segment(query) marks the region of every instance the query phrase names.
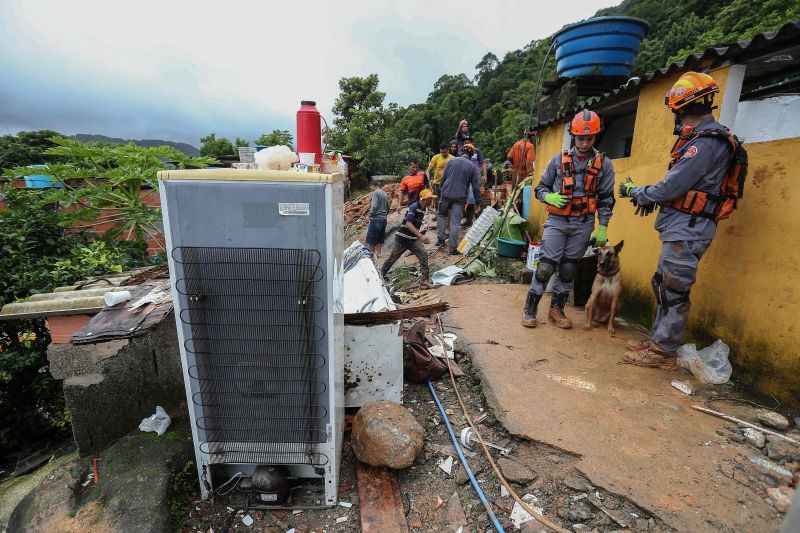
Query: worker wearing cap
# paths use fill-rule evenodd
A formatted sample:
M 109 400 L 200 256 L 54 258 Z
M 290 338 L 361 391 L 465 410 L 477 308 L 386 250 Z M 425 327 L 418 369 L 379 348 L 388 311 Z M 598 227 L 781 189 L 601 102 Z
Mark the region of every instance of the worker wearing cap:
M 428 255 L 423 244 L 429 241 L 420 230 L 422 226 L 426 209 L 430 206 L 435 197 L 430 189 L 423 189 L 419 194 L 419 198 L 408 206 L 402 225 L 397 231 L 394 244 L 389 256 L 381 268 L 381 274 L 384 279 L 394 263 L 408 250 L 412 252 L 419 261 L 422 286 L 430 286 L 429 277 Z
M 699 262 L 714 238 L 720 208 L 726 200 L 720 190 L 730 168 L 737 141 L 711 114 L 714 94 L 720 91 L 713 77 L 703 73 L 687 72 L 680 77 L 667 94 L 665 104 L 675 117 L 675 133 L 679 137 L 671 152 L 672 160 L 664 179 L 652 185 L 638 186 L 630 179 L 620 184 L 620 196 L 632 198 L 640 209 L 661 207 L 654 225 L 662 242 L 661 255 L 652 282 L 657 302 L 656 316 L 649 338 L 641 342 L 629 344 L 630 352 L 625 354 L 624 362 L 649 367 L 675 368 L 677 362 L 676 353 L 684 338 L 690 306 L 689 294 L 695 280 Z
M 556 156 L 550 161 L 535 190 L 536 198 L 545 204 L 548 214 L 544 227 L 541 257 L 528 292 L 523 312 L 522 325 L 531 328 L 537 327 L 536 315 L 538 304 L 552 276 L 556 274 L 548 318 L 559 327 L 567 330 L 572 327 L 571 321 L 565 314 L 564 309 L 577 269 L 577 261 L 584 256 L 591 237 L 595 238 L 597 246 L 603 246 L 606 242 L 606 229 L 612 214 L 614 203 L 614 171 L 610 160 L 593 147 L 601 128 L 601 121 L 596 112 L 584 110 L 575 115 L 570 125 L 573 147 L 569 150 Z M 596 216 L 600 224 L 594 233 Z

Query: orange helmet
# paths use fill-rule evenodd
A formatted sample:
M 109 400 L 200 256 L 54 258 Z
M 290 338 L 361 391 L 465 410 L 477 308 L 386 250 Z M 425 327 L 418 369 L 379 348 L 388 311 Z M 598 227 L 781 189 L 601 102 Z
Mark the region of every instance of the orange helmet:
M 570 133 L 573 135 L 595 135 L 600 133 L 601 129 L 601 121 L 599 116 L 596 112 L 585 109 L 575 115 L 570 124 Z
M 719 88 L 715 80 L 708 74 L 690 71 L 683 74 L 671 88 L 665 97 L 665 105 L 674 113 L 688 104 L 701 98 L 705 98 L 719 92 Z

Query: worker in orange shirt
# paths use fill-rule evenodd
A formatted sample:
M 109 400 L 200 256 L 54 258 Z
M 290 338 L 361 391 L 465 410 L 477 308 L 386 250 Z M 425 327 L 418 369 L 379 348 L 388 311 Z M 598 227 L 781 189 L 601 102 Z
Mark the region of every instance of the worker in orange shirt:
M 537 131 L 526 128 L 523 133 L 523 138 L 516 142 L 507 153 L 507 159 L 511 162 L 513 183 L 514 186 L 529 176 L 533 175 L 535 163 L 535 147 L 533 142 Z
M 425 173 L 419 169 L 419 162 L 416 160 L 411 160 L 409 166 L 409 174 L 402 179 L 400 183 L 399 189 L 401 196 L 401 205 L 408 205 L 418 200 L 419 193 L 428 186 L 428 179 Z

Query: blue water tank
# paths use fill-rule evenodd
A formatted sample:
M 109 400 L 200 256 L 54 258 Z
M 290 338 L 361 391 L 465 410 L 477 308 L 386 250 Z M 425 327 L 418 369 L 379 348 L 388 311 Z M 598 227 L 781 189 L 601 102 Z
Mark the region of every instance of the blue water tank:
M 632 17 L 610 16 L 594 18 L 567 26 L 555 34 L 555 51 L 557 76 L 561 78 L 570 78 L 595 76 L 628 77 L 631 71 L 642 40 L 648 34 L 649 26 L 646 21 Z

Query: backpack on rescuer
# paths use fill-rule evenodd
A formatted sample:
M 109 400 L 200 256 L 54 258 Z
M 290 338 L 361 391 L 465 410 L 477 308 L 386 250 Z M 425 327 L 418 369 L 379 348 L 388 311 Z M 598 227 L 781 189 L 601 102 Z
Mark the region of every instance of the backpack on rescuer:
M 737 207 L 738 199 L 743 198 L 744 184 L 748 169 L 748 156 L 742 142 L 727 129 L 709 129 L 697 131 L 682 132 L 672 149 L 669 169 L 677 163 L 681 156 L 679 152 L 682 147 L 700 137 L 714 137 L 725 141 L 731 149 L 732 156 L 730 164 L 724 177 L 718 195 L 692 189 L 682 196 L 666 204 L 675 209 L 693 216 L 691 223 L 693 225 L 696 217 L 708 218 L 716 222 L 730 217 L 733 212 Z M 706 209 L 711 201 L 716 205 L 710 210 Z
M 598 197 L 597 191 L 598 185 L 598 178 L 603 166 L 604 154 L 599 152 L 588 162 L 584 179 L 584 197 L 573 197 L 575 185 L 575 169 L 572 155 L 568 150 L 561 154 L 561 168 L 563 176 L 560 193 L 568 198 L 567 204 L 563 208 L 547 205 L 547 213 L 564 216 L 578 216 L 596 213 Z

